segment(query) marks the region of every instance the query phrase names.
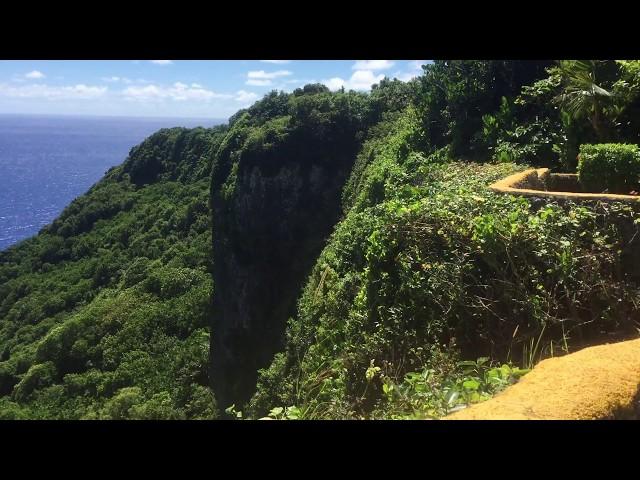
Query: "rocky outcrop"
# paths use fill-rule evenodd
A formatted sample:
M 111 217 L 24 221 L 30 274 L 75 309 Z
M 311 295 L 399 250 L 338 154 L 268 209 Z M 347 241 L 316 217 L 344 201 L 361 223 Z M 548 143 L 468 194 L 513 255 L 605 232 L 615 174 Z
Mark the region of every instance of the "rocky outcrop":
M 212 211 L 214 270 L 214 285 L 211 352 L 211 380 L 218 404 L 223 409 L 232 404 L 240 405 L 249 399 L 255 388 L 258 370 L 268 366 L 275 353 L 282 349 L 286 321 L 295 313 L 295 302 L 303 283 L 339 216 L 341 190 L 355 158 L 357 142 L 352 133 L 337 131 L 312 132 L 294 129 L 275 145 L 258 149 L 249 149 L 231 135 L 215 161 L 212 184 Z
M 640 419 L 640 339 L 586 348 L 575 353 L 542 361 L 516 384 L 491 399 L 450 415 L 445 419 L 458 420 L 574 420 L 599 419 Z

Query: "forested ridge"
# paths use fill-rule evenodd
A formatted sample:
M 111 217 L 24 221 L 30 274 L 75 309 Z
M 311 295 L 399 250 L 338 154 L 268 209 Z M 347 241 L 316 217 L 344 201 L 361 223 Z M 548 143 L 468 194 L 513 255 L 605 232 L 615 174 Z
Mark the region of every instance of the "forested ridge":
M 411 82 L 385 79 L 368 93 L 329 90 L 323 85 L 308 85 L 291 93 L 273 91 L 217 128 L 163 129 L 132 149 L 128 157 L 34 237 L 0 253 L 0 418 L 133 419 L 294 418 L 437 418 L 461 406 L 486 399 L 524 375 L 538 360 L 601 342 L 637 336 L 639 325 L 638 207 L 623 203 L 538 201 L 490 192 L 488 184 L 533 166 L 580 174 L 586 188 L 639 190 L 640 158 L 634 149 L 640 133 L 640 61 L 513 61 L 437 60 Z
M 224 126 L 211 129 L 171 129 L 159 131 L 133 149 L 123 165 L 112 169 L 91 190 L 70 204 L 57 219 L 40 234 L 0 253 L 0 299 L 0 417 L 5 418 L 90 418 L 109 419 L 138 418 L 214 418 L 217 410 L 208 385 L 207 362 L 209 336 L 208 321 L 210 298 L 211 235 L 209 225 L 208 191 L 211 151 L 224 135 Z

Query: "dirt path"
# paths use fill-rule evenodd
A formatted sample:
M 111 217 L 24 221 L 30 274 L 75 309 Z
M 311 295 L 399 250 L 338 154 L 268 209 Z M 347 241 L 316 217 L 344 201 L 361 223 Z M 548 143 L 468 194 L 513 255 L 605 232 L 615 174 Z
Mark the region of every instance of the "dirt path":
M 627 418 L 640 418 L 640 339 L 591 347 L 566 356 L 544 360 L 516 384 L 491 399 L 450 415 L 444 419 L 459 420 L 484 419 L 490 420 L 507 419 L 521 420 L 528 419 L 564 419 L 569 420 Z

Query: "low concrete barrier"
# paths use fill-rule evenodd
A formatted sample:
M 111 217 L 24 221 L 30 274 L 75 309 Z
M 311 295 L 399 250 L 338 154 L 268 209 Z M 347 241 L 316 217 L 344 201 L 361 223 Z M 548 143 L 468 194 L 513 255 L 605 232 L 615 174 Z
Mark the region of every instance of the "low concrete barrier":
M 598 201 L 614 201 L 630 203 L 636 203 L 640 201 L 640 196 L 602 193 L 589 193 L 577 191 L 563 191 L 557 190 L 573 186 L 575 190 L 580 189 L 576 174 L 550 174 L 548 167 L 540 169 L 531 169 L 511 175 L 490 185 L 490 190 L 499 193 L 504 193 L 523 196 L 576 201 L 585 200 Z

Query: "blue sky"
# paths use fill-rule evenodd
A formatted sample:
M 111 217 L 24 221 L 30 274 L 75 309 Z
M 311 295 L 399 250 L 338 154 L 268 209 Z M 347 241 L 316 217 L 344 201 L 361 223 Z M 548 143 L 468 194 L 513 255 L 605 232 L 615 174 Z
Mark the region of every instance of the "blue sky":
M 87 115 L 226 118 L 241 108 L 247 107 L 273 89 L 290 91 L 308 83 L 323 83 L 333 90 L 340 89 L 367 90 L 385 76 L 406 81 L 422 72 L 420 66 L 429 61 L 403 60 L 354 60 L 350 61 L 302 60 L 270 60 L 202 61 L 181 60 L 65 61 L 0 61 L 0 113 Z

